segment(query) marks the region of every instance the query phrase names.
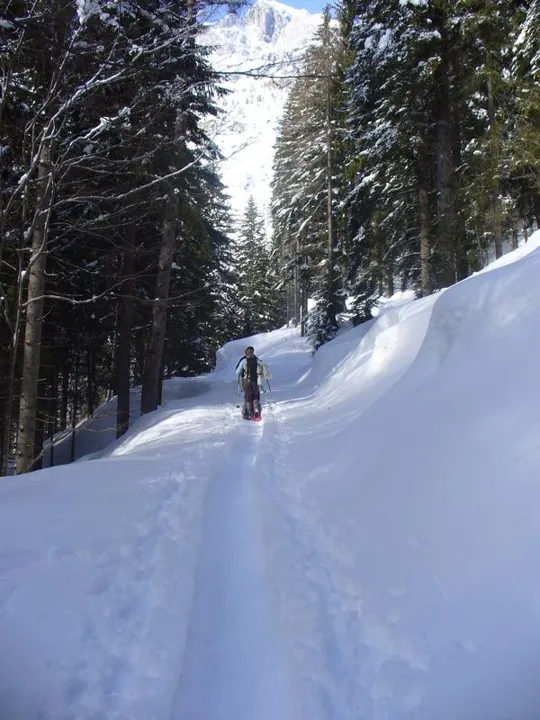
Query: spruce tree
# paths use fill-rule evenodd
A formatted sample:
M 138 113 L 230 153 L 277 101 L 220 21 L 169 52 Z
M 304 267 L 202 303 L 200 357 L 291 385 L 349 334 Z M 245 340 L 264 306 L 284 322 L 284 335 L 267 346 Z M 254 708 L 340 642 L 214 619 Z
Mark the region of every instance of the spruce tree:
M 289 285 L 289 318 L 301 324 L 302 332 L 307 330 L 316 348 L 333 336 L 337 329 L 337 315 L 343 307 L 342 284 L 342 269 L 339 262 L 338 211 L 340 192 L 338 161 L 342 138 L 340 134 L 342 119 L 340 114 L 338 58 L 341 49 L 337 29 L 332 25 L 328 8 L 324 14 L 322 25 L 306 54 L 301 74 L 292 87 L 285 109 L 276 146 L 272 206 L 275 252 L 282 260 L 283 273 Z M 315 308 L 308 320 L 306 312 L 308 296 L 314 300 Z
M 5 473 L 17 425 L 25 429 L 19 433 L 19 473 L 31 467 L 41 457 L 43 432 L 73 426 L 113 393 L 119 393 L 118 433 L 125 431 L 129 410 L 129 387 L 142 379 L 152 325 L 152 309 L 159 303 L 161 316 L 177 332 L 188 315 L 193 319 L 185 341 L 200 339 L 201 352 L 185 355 L 186 364 L 173 369 L 187 373 L 204 365 L 207 369 L 221 329 L 235 326 L 226 258 L 229 242 L 223 199 L 215 171 L 218 159 L 201 123 L 203 116 L 216 113 L 217 77 L 208 64 L 205 50 L 195 41 L 198 30 L 193 3 L 101 2 L 90 3 L 10 3 L 2 28 L 1 48 L 4 83 L 0 100 L 0 160 L 3 183 L 0 198 L 0 284 L 2 303 L 2 335 L 0 404 L 4 410 L 2 468 Z M 162 369 L 169 358 L 162 348 L 153 368 L 152 400 L 159 399 Z M 24 388 L 19 417 L 13 397 L 22 379 Z M 158 253 L 163 239 L 171 229 L 168 258 Z M 27 357 L 23 365 L 19 361 L 25 332 L 32 332 L 24 346 Z M 32 267 L 40 282 L 30 281 Z M 162 332 L 165 323 L 153 323 Z
M 236 264 L 238 279 L 238 295 L 241 318 L 241 331 L 244 337 L 275 329 L 279 321 L 279 304 L 275 278 L 266 243 L 264 221 L 252 196 L 249 196 L 244 216 L 239 229 L 239 238 L 237 242 Z

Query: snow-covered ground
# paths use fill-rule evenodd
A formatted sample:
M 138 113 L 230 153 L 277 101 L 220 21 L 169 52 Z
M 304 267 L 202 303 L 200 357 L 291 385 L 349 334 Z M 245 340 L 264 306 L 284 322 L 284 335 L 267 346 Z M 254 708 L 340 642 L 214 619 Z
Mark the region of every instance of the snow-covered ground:
M 540 715 L 540 572 L 540 372 L 540 238 L 537 233 L 525 248 L 448 290 L 417 302 L 402 297 L 384 305 L 375 321 L 343 332 L 313 356 L 292 328 L 251 339 L 259 356 L 271 366 L 273 395 L 266 394 L 263 423 L 242 422 L 237 410 L 233 369 L 246 341 L 230 343 L 220 351 L 216 373 L 166 384 L 168 401 L 161 410 L 137 420 L 127 435 L 83 461 L 0 482 L 0 719 L 5 720 L 424 720 L 536 720 Z

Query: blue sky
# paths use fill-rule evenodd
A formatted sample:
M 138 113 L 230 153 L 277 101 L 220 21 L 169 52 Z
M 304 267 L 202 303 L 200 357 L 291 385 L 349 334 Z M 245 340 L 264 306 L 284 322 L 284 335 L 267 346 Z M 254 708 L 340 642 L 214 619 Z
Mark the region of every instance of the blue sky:
M 312 13 L 321 13 L 326 4 L 331 4 L 332 6 L 331 0 L 277 0 L 280 2 L 291 7 L 301 9 L 305 9 Z M 225 5 L 220 8 L 215 8 L 211 14 L 212 20 L 215 20 L 225 14 L 227 7 Z M 246 11 L 248 7 L 253 5 L 257 0 L 247 0 L 247 4 L 239 12 L 240 16 Z
M 312 13 L 321 12 L 325 4 L 329 4 L 321 0 L 279 0 L 285 4 L 296 8 L 305 9 Z

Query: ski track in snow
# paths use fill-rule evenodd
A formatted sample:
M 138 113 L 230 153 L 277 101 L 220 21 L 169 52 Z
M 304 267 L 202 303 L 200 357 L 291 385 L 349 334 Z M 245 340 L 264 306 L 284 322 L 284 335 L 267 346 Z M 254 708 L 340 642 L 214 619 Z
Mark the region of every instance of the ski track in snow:
M 402 718 L 412 718 L 425 693 L 424 678 L 429 665 L 429 655 L 416 639 L 398 630 L 399 616 L 380 617 L 365 601 L 356 559 L 339 538 L 337 528 L 326 527 L 322 512 L 303 497 L 300 484 L 291 482 L 294 471 L 294 438 L 284 432 L 284 424 L 279 422 L 280 408 L 275 408 L 276 422 L 264 451 L 274 456 L 273 471 L 263 478 L 268 526 L 269 558 L 273 589 L 287 588 L 288 592 L 276 601 L 281 625 L 289 629 L 293 671 L 302 706 L 299 717 L 308 717 L 312 720 L 358 720 L 364 718 L 383 720 L 393 717 L 387 703 L 391 703 L 395 691 L 403 692 L 388 675 L 387 666 L 394 668 L 401 665 L 408 684 L 403 695 Z M 279 538 L 270 532 L 275 526 L 283 530 Z
M 136 556 L 135 562 L 112 562 L 110 557 L 103 557 L 103 570 L 97 578 L 91 591 L 99 603 L 101 598 L 107 597 L 106 616 L 88 619 L 81 642 L 86 651 L 74 671 L 68 695 L 75 707 L 90 707 L 97 693 L 111 712 L 121 711 L 126 693 L 137 697 L 136 688 L 158 674 L 163 659 L 158 652 L 154 654 L 139 649 L 130 658 L 121 652 L 124 642 L 135 648 L 145 648 L 145 638 L 160 633 L 159 625 L 163 624 L 165 630 L 167 613 L 162 598 L 152 588 L 167 586 L 163 573 L 164 556 L 167 546 L 178 545 L 180 562 L 182 533 L 177 519 L 184 516 L 192 501 L 186 490 L 173 473 L 167 481 L 156 483 L 156 491 L 148 491 L 148 512 L 137 520 L 137 539 L 134 547 L 119 547 L 118 552 L 120 559 Z M 105 651 L 111 657 L 106 671 L 94 677 L 95 659 Z M 153 582 L 148 583 L 149 567 Z M 156 506 L 161 508 L 157 515 L 153 512 Z
M 284 653 L 276 630 L 266 568 L 259 490 L 258 464 L 259 452 L 266 425 L 273 421 L 266 405 L 266 417 L 261 424 L 245 423 L 229 448 L 224 465 L 209 487 L 202 524 L 202 536 L 195 582 L 195 592 L 182 671 L 171 720 L 222 720 L 227 717 L 236 720 L 291 720 L 295 717 Z

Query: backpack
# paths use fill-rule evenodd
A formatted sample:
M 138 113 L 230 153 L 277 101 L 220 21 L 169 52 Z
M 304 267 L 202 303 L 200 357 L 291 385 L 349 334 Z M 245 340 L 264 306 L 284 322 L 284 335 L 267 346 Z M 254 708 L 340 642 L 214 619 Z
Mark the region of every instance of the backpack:
M 244 357 L 240 358 L 236 366 L 237 370 L 242 360 L 246 359 L 246 364 L 242 372 L 241 377 L 245 379 L 246 375 L 251 381 L 257 380 L 260 385 L 262 385 L 262 381 L 270 379 L 272 377 L 268 367 L 256 356 L 249 358 Z
M 255 356 L 248 358 L 244 356 L 237 362 L 236 370 L 244 359 L 246 362 L 241 374 L 242 379 L 246 378 L 246 377 L 252 381 L 256 381 L 258 373 L 259 372 L 258 367 L 260 362 L 258 358 Z
M 249 380 L 253 382 L 257 381 L 259 361 L 256 356 L 252 356 L 247 358 L 243 372 L 243 376 Z

